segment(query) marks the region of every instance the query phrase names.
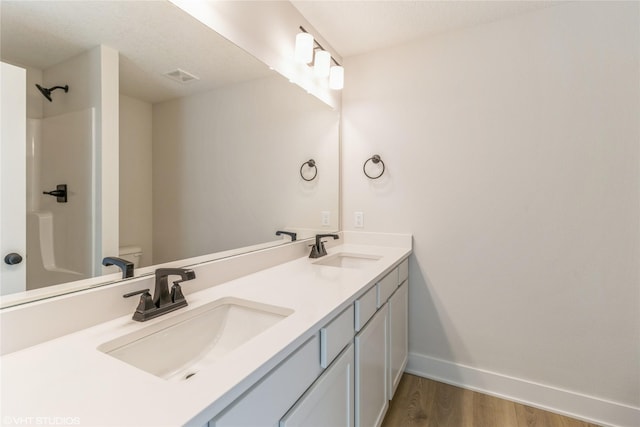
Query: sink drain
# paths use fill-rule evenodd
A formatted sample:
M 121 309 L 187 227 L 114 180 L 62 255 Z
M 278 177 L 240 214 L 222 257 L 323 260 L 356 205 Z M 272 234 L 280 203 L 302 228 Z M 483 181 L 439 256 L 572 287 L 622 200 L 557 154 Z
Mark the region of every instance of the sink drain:
M 196 376 L 196 372 L 191 372 L 193 373 L 190 373 L 186 375 L 185 374 L 184 380 L 186 380 L 194 376 L 195 374 Z

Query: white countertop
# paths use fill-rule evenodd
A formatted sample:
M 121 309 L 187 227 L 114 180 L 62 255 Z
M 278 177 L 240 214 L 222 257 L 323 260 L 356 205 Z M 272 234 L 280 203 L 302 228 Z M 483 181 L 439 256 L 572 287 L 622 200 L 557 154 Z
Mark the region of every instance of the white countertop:
M 129 315 L 3 356 L 0 360 L 2 383 L 2 425 L 42 425 L 51 424 L 95 426 L 124 426 L 203 425 L 269 371 L 374 283 L 410 254 L 412 248 L 345 244 L 328 249 L 329 255 L 338 252 L 351 252 L 383 256 L 379 261 L 358 269 L 315 265 L 311 259 L 304 257 L 194 293 L 189 293 L 188 284 L 184 284 L 183 291 L 190 306 L 143 323 L 133 321 Z M 224 297 L 234 297 L 291 309 L 295 312 L 186 381 L 167 381 L 122 362 L 97 350 L 98 346 L 113 339 Z M 47 319 L 42 319 L 42 324 L 45 328 Z M 199 276 L 194 280 L 207 280 Z

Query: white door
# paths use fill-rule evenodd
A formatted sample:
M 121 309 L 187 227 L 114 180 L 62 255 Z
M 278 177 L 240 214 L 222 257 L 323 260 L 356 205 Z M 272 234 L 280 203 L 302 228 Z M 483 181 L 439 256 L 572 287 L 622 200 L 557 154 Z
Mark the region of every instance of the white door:
M 26 290 L 26 263 L 24 259 L 26 255 L 26 70 L 4 63 L 0 63 L 0 99 L 0 242 L 0 295 L 12 293 Z

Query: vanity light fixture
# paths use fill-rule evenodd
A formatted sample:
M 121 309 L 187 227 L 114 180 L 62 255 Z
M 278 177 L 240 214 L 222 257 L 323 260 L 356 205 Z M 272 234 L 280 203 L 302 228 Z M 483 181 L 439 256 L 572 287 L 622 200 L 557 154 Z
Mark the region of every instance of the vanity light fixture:
M 313 36 L 305 31 L 300 27 L 304 31 L 296 34 L 295 54 L 295 58 L 297 62 L 303 63 L 307 64 L 313 62 L 314 40 Z
M 329 77 L 329 89 L 340 90 L 344 88 L 344 68 L 332 57 L 330 53 L 326 50 L 315 40 L 313 36 L 306 31 L 301 25 L 299 28 L 301 32 L 296 35 L 295 54 L 295 61 L 313 66 L 313 74 L 319 78 L 325 78 Z
M 331 61 L 331 57 L 330 53 L 324 50 L 320 50 L 315 53 L 314 67 L 314 75 L 318 77 L 323 78 L 329 77 L 330 73 Z
M 335 90 L 339 90 L 343 89 L 344 85 L 344 69 L 341 65 L 336 65 L 331 67 L 330 71 L 329 80 L 329 87 Z

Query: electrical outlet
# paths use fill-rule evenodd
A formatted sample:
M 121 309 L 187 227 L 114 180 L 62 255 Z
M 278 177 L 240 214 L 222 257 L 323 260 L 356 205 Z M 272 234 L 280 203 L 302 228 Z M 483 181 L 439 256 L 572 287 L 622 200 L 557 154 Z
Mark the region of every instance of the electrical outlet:
M 354 226 L 358 228 L 362 228 L 364 227 L 364 223 L 363 212 L 359 212 L 361 211 L 357 212 L 354 212 Z
M 322 211 L 321 214 L 321 222 L 322 226 L 330 226 L 330 211 Z

